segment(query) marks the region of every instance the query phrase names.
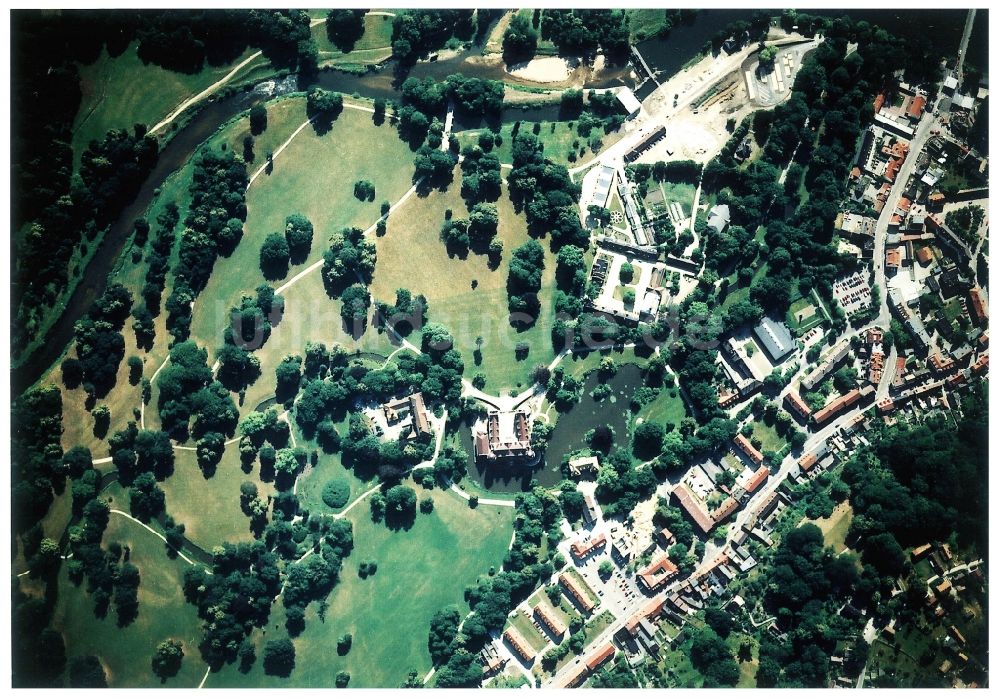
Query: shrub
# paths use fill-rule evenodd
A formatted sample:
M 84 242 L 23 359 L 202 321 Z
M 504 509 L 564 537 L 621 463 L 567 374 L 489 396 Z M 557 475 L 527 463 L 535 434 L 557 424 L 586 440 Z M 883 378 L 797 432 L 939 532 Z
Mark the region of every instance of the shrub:
M 321 495 L 322 501 L 329 507 L 333 509 L 339 509 L 346 505 L 350 496 L 350 486 L 348 482 L 341 478 L 335 478 L 330 480 L 324 485 Z

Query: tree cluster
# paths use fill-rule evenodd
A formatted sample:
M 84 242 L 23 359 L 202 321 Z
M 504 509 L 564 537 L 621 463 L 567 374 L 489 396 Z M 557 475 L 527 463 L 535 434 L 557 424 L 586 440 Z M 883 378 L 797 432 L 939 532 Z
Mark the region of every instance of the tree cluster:
M 196 161 L 190 188 L 191 200 L 180 242 L 178 261 L 174 270 L 175 280 L 172 292 L 166 303 L 168 314 L 167 326 L 176 341 L 183 341 L 190 335 L 191 303 L 206 286 L 218 255 L 228 256 L 240 241 L 247 212 L 245 194 L 248 180 L 245 163 L 228 151 L 217 153 L 209 151 Z

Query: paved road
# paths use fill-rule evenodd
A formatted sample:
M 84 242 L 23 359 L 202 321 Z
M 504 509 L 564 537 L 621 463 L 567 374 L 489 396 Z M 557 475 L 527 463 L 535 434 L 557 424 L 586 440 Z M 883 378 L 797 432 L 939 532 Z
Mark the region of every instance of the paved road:
M 976 8 L 968 9 L 967 17 L 958 53 L 958 59 L 955 74 L 961 84 L 963 77 L 964 62 L 967 51 L 966 51 L 972 31 L 976 12 Z
M 625 123 L 625 128 L 630 130 L 626 136 L 606 149 L 589 161 L 569 170 L 570 176 L 582 172 L 598 162 L 620 159 L 627 153 L 652 129 L 659 126 L 695 101 L 722 78 L 737 69 L 745 58 L 758 48 L 753 44 L 730 56 L 717 58 L 714 63 L 704 74 L 695 88 L 681 95 L 675 106 L 672 99 L 664 100 L 665 107 L 657 112 L 647 105 L 655 104 L 654 96 L 664 94 L 677 87 L 672 80 L 664 83 L 644 100 L 643 109 L 633 121 Z
M 908 181 L 914 170 L 918 156 L 930 135 L 930 131 L 936 120 L 928 110 L 923 116 L 910 143 L 908 154 L 896 177 L 885 204 L 877 220 L 875 231 L 875 245 L 873 255 L 873 260 L 875 271 L 875 285 L 882 290 L 879 311 L 875 324 L 888 329 L 890 321 L 885 266 L 885 247 L 889 224 L 899 199 L 905 190 Z

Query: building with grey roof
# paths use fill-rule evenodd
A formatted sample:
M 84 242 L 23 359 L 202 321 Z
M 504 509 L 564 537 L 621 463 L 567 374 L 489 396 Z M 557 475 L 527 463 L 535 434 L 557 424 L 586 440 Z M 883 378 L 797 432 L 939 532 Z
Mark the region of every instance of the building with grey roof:
M 713 229 L 717 233 L 723 232 L 730 222 L 730 210 L 727 204 L 717 204 L 710 209 L 707 223 L 707 227 Z
M 794 339 L 789 329 L 784 323 L 765 316 L 762 320 L 754 329 L 754 334 L 774 363 L 781 363 L 796 347 Z
M 590 204 L 599 206 L 606 207 L 611 189 L 614 183 L 615 171 L 614 167 L 607 165 L 601 165 L 599 169 Z

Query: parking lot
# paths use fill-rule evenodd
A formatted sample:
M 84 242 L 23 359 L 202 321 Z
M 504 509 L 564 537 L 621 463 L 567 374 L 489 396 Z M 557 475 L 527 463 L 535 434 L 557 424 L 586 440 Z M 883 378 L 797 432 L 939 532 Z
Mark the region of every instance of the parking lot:
M 612 611 L 616 617 L 621 617 L 632 604 L 639 598 L 645 598 L 636 586 L 634 573 L 630 573 L 628 569 L 619 567 L 609 553 L 589 557 L 583 564 L 577 563 L 576 568 L 591 588 L 599 596 L 601 609 L 606 609 Z M 602 580 L 598 571 L 600 563 L 606 559 L 611 559 L 614 564 L 614 571 L 607 581 Z
M 834 282 L 833 289 L 834 296 L 847 316 L 849 316 L 870 306 L 872 301 L 871 287 L 863 272 L 857 272 L 849 276 Z

